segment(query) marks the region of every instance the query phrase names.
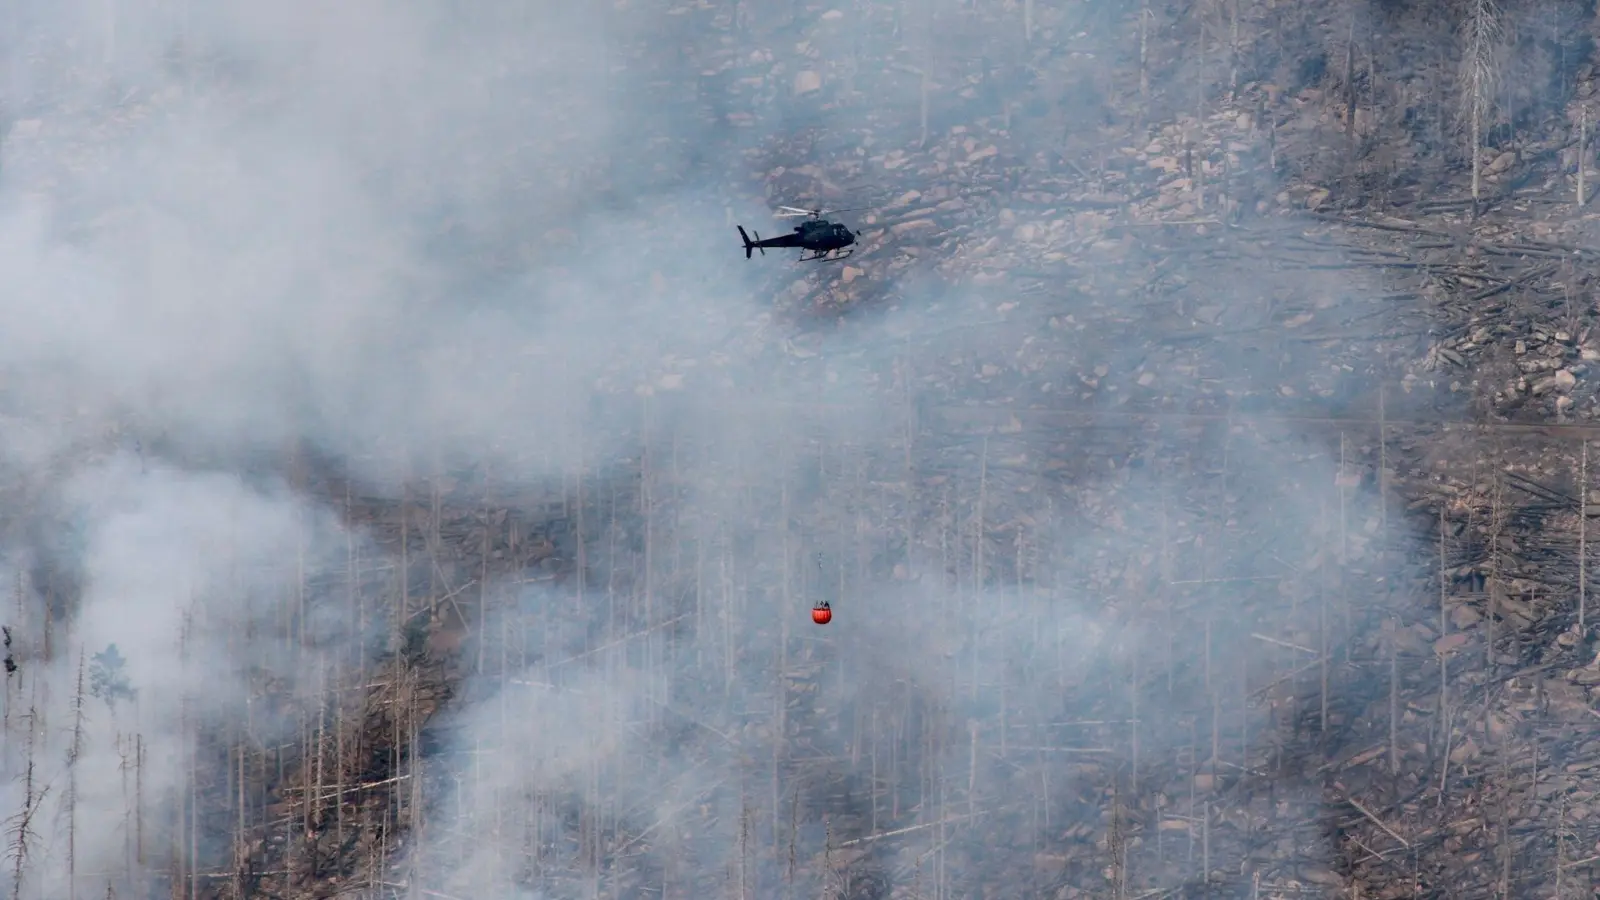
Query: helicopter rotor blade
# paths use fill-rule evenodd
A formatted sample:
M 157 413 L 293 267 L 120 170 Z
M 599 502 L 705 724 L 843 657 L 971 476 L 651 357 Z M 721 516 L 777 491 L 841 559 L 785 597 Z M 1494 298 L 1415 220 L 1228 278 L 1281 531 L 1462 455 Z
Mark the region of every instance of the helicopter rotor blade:
M 805 209 L 789 206 L 779 206 L 778 211 L 773 214 L 775 218 L 809 217 L 818 218 L 836 213 L 853 212 L 874 209 L 875 207 L 870 206 L 839 208 L 826 208 L 822 207 L 811 209 Z

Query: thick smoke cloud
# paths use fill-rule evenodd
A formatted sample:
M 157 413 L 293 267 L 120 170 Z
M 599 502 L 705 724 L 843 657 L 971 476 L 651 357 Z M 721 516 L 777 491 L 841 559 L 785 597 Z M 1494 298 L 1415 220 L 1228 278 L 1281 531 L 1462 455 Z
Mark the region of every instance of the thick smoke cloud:
M 974 545 L 976 471 L 960 471 L 947 521 L 920 522 L 899 573 L 856 559 L 880 550 L 854 533 L 855 479 L 821 490 L 798 521 L 752 523 L 760 510 L 697 495 L 660 513 L 705 524 L 662 534 L 655 556 L 698 556 L 694 574 L 675 581 L 661 566 L 656 621 L 611 621 L 600 637 L 570 632 L 561 615 L 571 596 L 524 595 L 484 629 L 492 671 L 444 728 L 451 746 L 472 761 L 441 760 L 434 784 L 444 829 L 402 869 L 447 895 L 502 893 L 530 883 L 556 896 L 579 896 L 590 849 L 578 816 L 600 816 L 599 830 L 628 863 L 605 866 L 595 877 L 623 892 L 650 882 L 744 885 L 759 892 L 843 890 L 835 881 L 928 878 L 942 843 L 965 885 L 990 863 L 968 816 L 1003 827 L 1032 815 L 1078 821 L 1096 801 L 1079 795 L 1069 766 L 1044 779 L 1016 761 L 1062 752 L 1115 761 L 1137 782 L 1140 766 L 1191 746 L 1197 771 L 1246 778 L 1251 737 L 1275 724 L 1265 706 L 1238 698 L 1258 692 L 1268 674 L 1313 664 L 1332 607 L 1325 590 L 1344 561 L 1366 564 L 1380 513 L 1368 496 L 1335 485 L 1338 459 L 1294 436 L 1248 430 L 1231 437 L 1232 475 L 1116 471 L 1081 484 L 1088 493 L 1115 487 L 1116 506 L 1084 505 L 1023 529 L 1016 547 Z M 970 584 L 972 554 L 999 556 L 998 569 L 1025 555 L 1030 587 L 998 588 Z M 1140 610 L 1165 571 L 1189 601 L 1178 621 L 1150 620 Z M 949 835 L 875 842 L 916 803 L 915 825 L 952 821 Z M 839 627 L 812 633 L 797 614 L 816 596 L 834 601 Z M 596 580 L 637 578 L 646 561 L 637 547 L 601 569 Z M 803 465 L 758 467 L 761 477 L 801 490 Z M 1315 797 L 1306 786 L 1286 782 L 1277 794 L 1301 802 Z M 1218 719 L 1193 718 L 1216 684 Z M 1241 592 L 1258 581 L 1270 585 L 1265 605 Z M 910 772 L 890 761 L 909 752 L 921 758 Z M 990 491 L 1007 477 L 996 453 Z M 604 588 L 589 595 L 592 603 L 617 604 Z M 672 587 L 694 593 L 673 603 Z M 1293 710 L 1292 693 L 1272 695 Z
M 64 896 L 75 878 L 117 884 L 134 871 L 135 844 L 145 825 L 135 821 L 133 794 L 148 798 L 152 820 L 170 813 L 195 786 L 184 782 L 185 769 L 203 749 L 189 742 L 196 728 L 280 740 L 295 720 L 280 702 L 325 687 L 316 680 L 331 662 L 325 651 L 366 637 L 327 611 L 316 586 L 334 568 L 330 555 L 337 549 L 342 564 L 346 535 L 331 515 L 278 488 L 251 487 L 232 475 L 189 473 L 148 464 L 131 454 L 119 454 L 76 470 L 58 484 L 48 512 L 56 542 L 43 558 L 19 559 L 12 651 L 21 666 L 7 678 L 6 717 L 12 726 L 5 749 L 7 809 L 31 816 L 32 863 L 23 867 L 26 896 Z M 44 623 L 62 612 L 35 601 L 62 603 L 55 566 L 67 559 L 80 580 L 69 618 Z M 268 637 L 286 630 L 305 638 L 293 645 Z M 225 852 L 226 840 L 212 835 L 204 852 Z
M 469 458 L 504 472 L 514 445 L 526 445 L 570 408 L 585 410 L 598 382 L 629 387 L 665 354 L 698 359 L 755 307 L 709 258 L 701 236 L 720 224 L 689 208 L 664 235 L 640 212 L 623 217 L 586 206 L 608 137 L 605 33 L 564 4 L 512 21 L 443 22 L 425 5 L 375 3 L 328 10 L 218 3 L 193 12 L 182 38 L 209 55 L 190 65 L 232 84 L 190 89 L 183 77 L 162 77 L 152 43 L 121 107 L 78 116 L 44 114 L 14 130 L 8 145 L 13 191 L 4 248 L 13 280 L 5 363 L 18 376 L 47 383 L 47 391 L 18 392 L 12 403 L 38 402 L 42 418 L 63 403 L 95 405 L 98 421 L 113 416 L 170 440 L 238 453 L 305 439 L 346 460 L 366 460 L 362 476 L 390 483 L 401 476 L 400 450 Z M 558 269 L 550 265 L 557 250 L 573 255 Z

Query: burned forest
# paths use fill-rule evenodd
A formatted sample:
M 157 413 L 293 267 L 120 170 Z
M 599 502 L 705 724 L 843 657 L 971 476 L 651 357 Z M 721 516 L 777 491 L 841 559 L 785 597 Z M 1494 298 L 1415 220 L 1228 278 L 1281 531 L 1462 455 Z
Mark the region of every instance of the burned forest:
M 9 900 L 902 900 L 1590 898 L 1600 877 L 1600 657 L 1591 544 L 1600 539 L 1600 139 L 1600 9 L 1593 0 L 575 0 L 564 2 L 17 0 L 0 27 L 0 573 L 5 691 L 0 696 L 0 888 Z M 783 235 L 778 207 L 821 208 L 860 236 L 850 259 L 800 263 L 788 249 L 746 259 L 735 226 Z

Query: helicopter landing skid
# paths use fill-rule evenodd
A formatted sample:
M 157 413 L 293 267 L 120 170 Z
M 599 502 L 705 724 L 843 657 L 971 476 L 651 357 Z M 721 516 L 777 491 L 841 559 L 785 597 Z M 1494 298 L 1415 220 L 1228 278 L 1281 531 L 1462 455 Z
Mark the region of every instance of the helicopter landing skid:
M 854 248 L 847 248 L 837 251 L 829 251 L 825 253 L 816 253 L 810 256 L 803 256 L 799 258 L 799 262 L 813 261 L 836 262 L 849 258 L 854 253 Z

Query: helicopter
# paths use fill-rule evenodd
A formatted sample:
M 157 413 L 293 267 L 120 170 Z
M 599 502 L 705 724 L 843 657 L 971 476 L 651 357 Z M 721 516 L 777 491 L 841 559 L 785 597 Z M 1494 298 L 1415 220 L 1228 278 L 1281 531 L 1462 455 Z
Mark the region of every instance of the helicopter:
M 757 232 L 753 241 L 740 225 L 738 230 L 743 241 L 746 258 L 751 258 L 753 250 L 760 250 L 764 256 L 767 248 L 801 248 L 803 253 L 798 261 L 841 261 L 854 253 L 853 246 L 859 234 L 842 225 L 823 219 L 825 214 L 850 210 L 804 209 L 780 206 L 775 218 L 807 217 L 790 234 L 763 240 Z

